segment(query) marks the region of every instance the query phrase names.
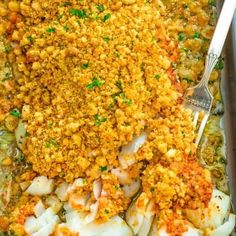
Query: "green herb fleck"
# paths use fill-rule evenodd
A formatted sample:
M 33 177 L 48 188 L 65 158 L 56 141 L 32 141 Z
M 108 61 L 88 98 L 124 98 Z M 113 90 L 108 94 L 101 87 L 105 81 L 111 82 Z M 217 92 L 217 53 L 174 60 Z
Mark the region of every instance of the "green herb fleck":
M 209 6 L 216 6 L 216 0 L 209 0 L 208 3 Z
M 121 80 L 117 80 L 115 84 L 120 90 L 123 90 L 122 83 L 122 81 Z
M 89 89 L 93 89 L 95 87 L 101 87 L 102 85 L 102 84 L 95 76 L 92 80 L 92 83 L 88 84 L 87 87 Z
M 117 98 L 120 94 L 120 92 L 116 93 L 115 93 L 110 96 L 113 98 L 114 102 L 117 102 Z
M 188 83 L 192 82 L 194 81 L 186 77 L 184 77 L 183 80 L 184 80 Z
M 89 65 L 89 63 L 86 63 L 81 66 L 83 70 L 84 69 L 88 69 Z
M 215 67 L 215 69 L 220 70 L 222 70 L 224 67 L 224 59 L 221 57 L 219 57 L 218 61 Z
M 63 25 L 63 28 L 67 33 L 69 29 L 69 27 L 65 25 L 64 27 Z
M 107 171 L 108 167 L 107 169 L 107 166 L 100 166 L 100 171 L 102 172 Z
M 63 14 L 61 14 L 58 16 L 58 20 L 62 19 L 63 18 Z
M 187 55 L 190 51 L 190 49 L 189 48 L 181 48 L 180 50 L 186 53 Z
M 8 80 L 11 79 L 12 75 L 12 74 L 8 72 L 6 73 L 5 74 L 5 78 L 4 76 L 3 82 Z
M 14 116 L 15 117 L 20 118 L 21 114 L 19 110 L 16 108 L 14 108 L 14 109 L 10 111 L 10 115 Z
M 8 54 L 9 53 L 11 48 L 10 45 L 4 45 L 4 52 Z
M 108 43 L 110 40 L 111 39 L 107 36 L 105 36 L 104 35 L 103 40 Z
M 156 80 L 160 79 L 160 75 L 158 74 L 156 74 L 155 77 L 155 79 L 158 79 Z
M 70 2 L 65 2 L 61 5 L 65 7 L 67 6 L 71 6 L 73 4 Z
M 55 28 L 48 28 L 46 31 L 49 33 L 54 33 L 55 32 Z
M 178 39 L 179 41 L 183 41 L 185 37 L 183 33 L 181 31 L 178 35 Z
M 31 34 L 28 38 L 28 40 L 29 40 L 32 45 L 34 41 L 34 40 Z
M 109 210 L 106 209 L 104 210 L 105 214 L 109 214 Z
M 108 13 L 105 15 L 104 16 L 102 20 L 104 22 L 105 22 L 112 16 L 110 15 L 112 14 Z
M 120 54 L 118 51 L 115 51 L 114 54 L 117 58 L 120 58 L 121 55 Z
M 102 117 L 101 120 L 102 123 L 106 122 L 108 120 L 104 117 Z
M 103 12 L 105 9 L 103 4 L 99 4 L 97 5 L 97 9 L 99 12 Z
M 221 162 L 219 163 L 226 164 L 227 164 L 227 160 L 223 157 L 221 157 L 219 161 Z
M 118 185 L 116 185 L 113 187 L 117 190 L 120 190 L 122 188 Z
M 199 39 L 200 37 L 200 33 L 199 32 L 195 32 L 193 36 L 194 39 Z
M 54 124 L 55 123 L 51 121 L 48 125 L 49 128 L 52 128 Z
M 127 99 L 127 98 L 125 94 L 126 93 L 121 93 L 121 98 L 123 99 L 123 103 L 124 103 L 128 105 L 132 105 L 132 103 L 133 103 L 131 99 Z
M 96 114 L 94 117 L 95 120 L 94 123 L 97 127 L 98 126 L 101 124 L 99 119 L 99 115 Z
M 52 146 L 54 146 L 57 150 L 59 147 L 59 145 L 55 139 L 49 138 L 51 139 L 48 139 L 45 143 L 45 147 L 50 148 Z
M 100 126 L 102 122 L 103 123 L 107 121 L 107 118 L 99 116 L 97 113 L 94 117 L 95 120 L 94 123 L 96 126 Z
M 108 109 L 112 109 L 114 107 L 114 103 L 110 103 L 112 104 L 109 104 Z
M 86 12 L 83 8 L 82 10 L 76 9 L 70 9 L 69 12 L 71 15 L 78 16 L 78 17 L 83 19 L 86 18 Z

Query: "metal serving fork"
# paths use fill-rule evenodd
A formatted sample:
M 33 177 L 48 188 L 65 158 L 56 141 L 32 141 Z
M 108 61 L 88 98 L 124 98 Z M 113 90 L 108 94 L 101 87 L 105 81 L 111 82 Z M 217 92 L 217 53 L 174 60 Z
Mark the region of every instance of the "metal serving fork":
M 208 88 L 208 82 L 212 71 L 217 63 L 219 58 L 227 35 L 231 22 L 233 18 L 236 5 L 236 0 L 225 0 L 214 34 L 209 48 L 205 63 L 205 69 L 201 81 L 196 86 L 187 89 L 184 95 L 184 106 L 192 110 L 194 115 L 194 119 L 193 121 L 195 126 L 197 126 L 199 115 L 202 111 L 204 114 L 198 129 L 195 143 L 198 145 L 202 136 L 205 126 L 209 117 L 213 101 L 213 97 Z

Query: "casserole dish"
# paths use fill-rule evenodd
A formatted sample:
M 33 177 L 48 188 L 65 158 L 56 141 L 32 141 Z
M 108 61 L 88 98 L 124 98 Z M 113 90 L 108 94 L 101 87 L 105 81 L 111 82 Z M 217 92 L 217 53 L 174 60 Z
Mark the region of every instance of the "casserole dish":
M 4 1 L 0 7 L 2 31 L 6 30 L 1 43 L 1 77 L 1 122 L 0 136 L 1 158 L 1 211 L 0 223 L 2 234 L 31 235 L 80 235 L 84 236 L 97 235 L 183 235 L 229 235 L 235 223 L 235 215 L 229 212 L 230 201 L 225 168 L 224 135 L 219 121 L 223 112 L 219 86 L 218 75 L 223 66 L 221 59 L 211 77 L 211 88 L 216 98 L 213 111 L 198 151 L 198 160 L 194 143 L 195 135 L 190 112 L 182 108 L 181 101 L 183 90 L 198 79 L 204 67 L 204 58 L 215 23 L 215 7 L 213 1 L 159 1 L 124 0 L 120 1 L 60 1 L 24 0 L 22 1 Z

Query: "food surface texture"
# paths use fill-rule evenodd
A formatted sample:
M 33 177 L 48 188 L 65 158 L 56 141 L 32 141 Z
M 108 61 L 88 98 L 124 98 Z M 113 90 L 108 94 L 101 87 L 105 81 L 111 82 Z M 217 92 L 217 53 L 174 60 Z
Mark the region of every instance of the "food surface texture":
M 220 71 L 224 68 L 223 58 L 220 58 L 211 76 L 209 86 L 214 98 L 212 112 L 200 145 L 195 146 L 196 128 L 193 122 L 193 114 L 183 106 L 183 94 L 188 87 L 197 84 L 203 72 L 205 58 L 217 19 L 215 2 L 211 0 L 71 0 L 67 1 L 57 0 L 0 0 L 0 7 L 0 236 L 17 236 L 148 236 L 229 236 L 235 226 L 235 215 L 231 213 L 229 191 L 227 185 L 225 146 L 225 139 L 222 123 L 223 106 L 220 91 Z

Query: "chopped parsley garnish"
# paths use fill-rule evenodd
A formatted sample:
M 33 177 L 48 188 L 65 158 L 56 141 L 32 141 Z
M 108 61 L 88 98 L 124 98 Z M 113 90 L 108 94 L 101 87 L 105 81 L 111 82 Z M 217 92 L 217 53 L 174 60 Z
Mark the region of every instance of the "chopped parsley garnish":
M 119 185 L 115 185 L 114 188 L 117 190 L 121 190 L 121 187 Z
M 189 48 L 181 48 L 180 50 L 186 53 L 187 55 L 190 51 L 190 49 Z
M 222 70 L 224 67 L 224 62 L 222 57 L 219 57 L 218 61 L 215 67 L 215 69 L 220 70 Z
M 108 167 L 107 169 L 107 166 L 100 166 L 100 171 L 102 172 L 107 171 Z
M 54 33 L 55 32 L 55 28 L 48 28 L 46 31 L 49 33 Z
M 9 53 L 11 48 L 10 45 L 5 45 L 4 48 L 4 52 L 8 54 Z
M 8 80 L 12 78 L 12 74 L 8 72 L 6 73 L 5 74 L 5 78 L 4 76 L 3 82 Z
M 120 92 L 116 93 L 115 93 L 110 96 L 113 98 L 114 102 L 117 102 L 117 98 L 120 94 Z
M 63 14 L 61 14 L 58 16 L 58 20 L 62 19 L 63 18 Z
M 131 99 L 127 99 L 126 95 L 124 94 L 126 93 L 121 93 L 121 98 L 123 99 L 123 103 L 128 104 L 126 105 L 131 105 L 133 103 Z
M 97 113 L 94 117 L 95 120 L 94 123 L 96 126 L 102 125 L 100 124 L 103 123 L 107 121 L 107 119 L 105 117 L 99 116 Z
M 105 9 L 103 4 L 98 4 L 97 6 L 97 10 L 100 12 L 104 11 Z
M 83 70 L 84 69 L 88 69 L 89 65 L 89 63 L 86 63 L 81 66 Z
M 114 54 L 117 58 L 120 58 L 121 54 L 117 51 L 115 51 Z
M 219 163 L 226 164 L 227 164 L 227 160 L 223 157 L 221 157 L 219 161 L 221 162 Z
M 95 76 L 92 80 L 92 83 L 88 84 L 87 87 L 89 89 L 93 89 L 95 87 L 101 87 L 102 85 L 102 84 Z
M 82 10 L 76 9 L 70 9 L 69 12 L 71 15 L 78 16 L 80 18 L 84 19 L 86 16 L 86 12 L 83 8 Z
M 34 40 L 31 34 L 28 38 L 28 40 L 29 40 L 32 45 L 34 41 Z
M 16 108 L 14 108 L 14 109 L 10 111 L 10 115 L 14 116 L 15 117 L 20 118 L 21 114 L 19 110 Z
M 121 91 L 123 89 L 122 85 L 122 81 L 121 80 L 117 80 L 115 84 Z
M 112 109 L 114 107 L 114 103 L 110 103 L 112 104 L 109 104 L 108 109 Z
M 109 212 L 109 210 L 105 209 L 104 211 L 107 215 Z
M 65 25 L 64 27 L 63 25 L 63 29 L 67 32 L 69 29 L 69 27 Z
M 45 147 L 50 148 L 52 146 L 54 146 L 57 150 L 59 147 L 59 145 L 55 139 L 49 138 L 51 139 L 48 139 L 45 143 Z
M 155 79 L 158 79 L 156 80 L 160 79 L 160 75 L 158 74 L 156 74 L 155 77 Z
M 185 37 L 183 33 L 179 33 L 178 35 L 178 39 L 179 41 L 183 41 Z
M 192 82 L 194 81 L 186 77 L 184 77 L 183 80 L 184 80 L 188 83 Z
M 51 121 L 48 125 L 49 128 L 52 128 L 54 124 L 55 123 Z
M 200 33 L 199 32 L 195 32 L 193 36 L 194 39 L 199 39 L 200 37 Z
M 108 13 L 105 15 L 104 16 L 102 20 L 104 22 L 105 22 L 112 16 L 110 15 L 112 14 Z
M 216 6 L 216 0 L 209 0 L 208 3 L 209 6 Z
M 70 2 L 65 2 L 61 5 L 65 7 L 67 6 L 71 6 L 73 4 Z
M 103 40 L 108 43 L 110 40 L 111 39 L 107 36 L 105 36 L 104 35 Z

